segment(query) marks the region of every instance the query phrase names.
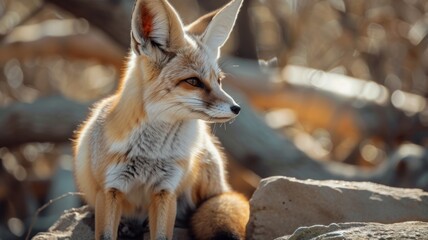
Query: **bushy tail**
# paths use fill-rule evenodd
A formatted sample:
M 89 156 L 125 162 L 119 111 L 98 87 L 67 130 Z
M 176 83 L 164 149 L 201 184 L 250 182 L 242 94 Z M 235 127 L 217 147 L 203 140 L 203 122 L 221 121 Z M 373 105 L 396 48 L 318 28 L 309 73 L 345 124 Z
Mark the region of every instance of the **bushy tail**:
M 249 216 L 249 204 L 247 199 L 241 194 L 233 192 L 228 192 L 211 198 L 205 201 L 196 211 L 192 217 L 191 222 L 192 233 L 196 240 L 241 240 L 245 239 L 245 231 Z

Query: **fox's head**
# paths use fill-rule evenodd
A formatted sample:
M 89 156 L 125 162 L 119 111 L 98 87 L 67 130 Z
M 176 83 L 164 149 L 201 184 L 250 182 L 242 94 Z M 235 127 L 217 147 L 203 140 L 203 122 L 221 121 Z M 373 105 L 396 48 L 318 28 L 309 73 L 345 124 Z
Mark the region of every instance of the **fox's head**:
M 175 120 L 198 119 L 214 122 L 224 122 L 236 117 L 240 110 L 239 106 L 222 88 L 222 80 L 224 76 L 217 63 L 220 53 L 220 49 L 227 40 L 232 29 L 243 0 L 234 0 L 222 8 L 216 11 L 203 16 L 185 28 L 177 13 L 167 0 L 137 0 L 135 6 L 132 17 L 131 44 L 131 53 L 127 78 L 139 83 L 130 84 L 128 91 L 142 91 L 139 95 L 143 97 L 144 107 L 148 118 L 163 118 Z

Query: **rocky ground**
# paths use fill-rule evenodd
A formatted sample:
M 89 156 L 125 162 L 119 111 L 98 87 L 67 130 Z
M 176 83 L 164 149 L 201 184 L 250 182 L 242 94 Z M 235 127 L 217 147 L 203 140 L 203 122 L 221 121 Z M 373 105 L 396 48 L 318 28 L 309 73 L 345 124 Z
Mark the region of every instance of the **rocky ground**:
M 303 226 L 328 225 L 332 223 L 362 222 L 395 223 L 409 221 L 423 221 L 428 222 L 428 193 L 418 189 L 406 189 L 389 187 L 382 185 L 365 182 L 300 180 L 284 177 L 271 177 L 261 181 L 260 185 L 250 201 L 251 215 L 247 228 L 248 238 L 257 240 L 272 239 L 291 234 L 298 228 Z
M 308 240 L 312 239 L 321 240 L 331 240 L 354 239 L 368 239 L 375 240 L 398 239 L 404 240 L 405 239 L 428 239 L 428 227 L 426 222 L 403 222 L 401 223 L 386 224 L 376 223 L 338 223 L 340 224 L 333 223 L 327 226 L 325 225 L 317 225 L 306 227 L 300 227 L 291 235 L 278 238 L 274 240 Z
M 325 239 L 333 240 L 350 239 L 428 239 L 428 193 L 418 189 L 409 189 L 395 188 L 364 182 L 298 180 L 293 178 L 281 177 L 272 177 L 263 180 L 251 199 L 251 216 L 247 228 L 247 235 L 249 239 L 261 240 L 268 239 L 294 240 Z M 93 237 L 94 222 L 93 215 L 87 206 L 66 211 L 62 216 L 47 232 L 36 235 L 33 239 L 89 239 Z M 121 230 L 134 231 L 139 236 L 144 235 L 144 239 L 148 239 L 147 229 L 122 225 Z M 174 239 L 188 239 L 187 230 L 176 228 Z

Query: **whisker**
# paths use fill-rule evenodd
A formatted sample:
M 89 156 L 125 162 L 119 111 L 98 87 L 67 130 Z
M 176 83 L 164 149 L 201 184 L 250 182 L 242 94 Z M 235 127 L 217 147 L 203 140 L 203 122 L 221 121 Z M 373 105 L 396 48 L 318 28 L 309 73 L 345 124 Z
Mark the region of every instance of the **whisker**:
M 212 134 L 215 134 L 216 127 L 216 123 L 214 123 L 212 129 Z
M 201 102 L 205 104 L 209 107 L 212 107 L 213 105 L 213 104 L 207 101 L 200 99 L 192 97 L 190 98 L 186 98 L 189 100 L 196 100 L 197 102 Z
M 178 106 L 181 104 L 179 103 L 173 103 L 173 104 L 157 113 L 155 116 L 155 118 L 159 117 L 160 115 L 174 107 Z

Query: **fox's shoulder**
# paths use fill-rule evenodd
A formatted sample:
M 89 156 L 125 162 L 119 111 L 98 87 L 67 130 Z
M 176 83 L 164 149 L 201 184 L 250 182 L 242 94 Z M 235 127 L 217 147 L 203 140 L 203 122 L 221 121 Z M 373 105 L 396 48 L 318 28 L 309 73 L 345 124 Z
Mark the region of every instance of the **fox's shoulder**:
M 83 142 L 87 142 L 92 134 L 96 129 L 101 129 L 105 122 L 108 114 L 117 96 L 113 95 L 98 101 L 98 102 L 94 103 L 90 111 L 90 113 L 86 121 L 81 124 L 75 133 L 74 138 L 73 137 L 75 144 L 74 148 L 77 149 L 79 144 Z
M 118 98 L 117 95 L 112 95 L 110 96 L 100 100 L 94 104 L 91 110 L 91 115 L 90 113 L 89 119 L 96 119 L 98 124 L 104 124 L 106 119 L 112 108 L 114 104 L 117 100 L 116 99 Z
M 117 97 L 116 95 L 111 95 L 113 96 L 110 96 L 100 100 L 93 104 L 91 108 L 90 112 L 86 121 L 82 123 L 81 128 L 81 129 L 89 125 L 89 126 L 95 124 L 104 125 L 108 115 Z

